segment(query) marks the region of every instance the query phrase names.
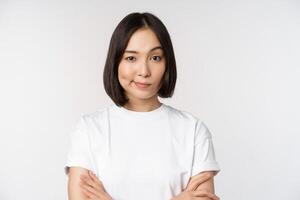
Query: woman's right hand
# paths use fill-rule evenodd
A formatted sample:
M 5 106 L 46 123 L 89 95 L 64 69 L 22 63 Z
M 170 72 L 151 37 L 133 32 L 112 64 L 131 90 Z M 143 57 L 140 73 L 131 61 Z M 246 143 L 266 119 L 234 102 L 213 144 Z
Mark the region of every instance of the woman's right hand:
M 174 197 L 170 200 L 202 200 L 207 199 L 206 197 L 210 198 L 212 200 L 219 200 L 219 197 L 214 194 L 211 193 L 205 190 L 201 190 L 191 191 L 185 190 L 177 196 Z

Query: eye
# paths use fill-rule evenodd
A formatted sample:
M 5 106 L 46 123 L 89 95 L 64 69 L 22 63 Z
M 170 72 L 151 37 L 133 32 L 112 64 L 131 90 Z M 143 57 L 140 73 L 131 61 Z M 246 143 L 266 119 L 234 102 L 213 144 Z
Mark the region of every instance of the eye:
M 131 62 L 135 60 L 136 58 L 132 56 L 128 56 L 130 57 L 127 57 L 124 59 Z
M 157 62 L 161 60 L 161 57 L 159 56 L 153 56 L 152 59 L 153 57 L 154 61 L 158 61 Z

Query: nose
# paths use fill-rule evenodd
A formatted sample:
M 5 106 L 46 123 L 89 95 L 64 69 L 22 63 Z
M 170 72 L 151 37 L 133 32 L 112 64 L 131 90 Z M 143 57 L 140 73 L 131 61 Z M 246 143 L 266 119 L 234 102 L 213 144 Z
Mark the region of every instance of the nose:
M 140 76 L 147 77 L 151 75 L 150 70 L 148 66 L 148 65 L 147 61 L 145 61 L 141 63 L 138 70 L 138 75 Z

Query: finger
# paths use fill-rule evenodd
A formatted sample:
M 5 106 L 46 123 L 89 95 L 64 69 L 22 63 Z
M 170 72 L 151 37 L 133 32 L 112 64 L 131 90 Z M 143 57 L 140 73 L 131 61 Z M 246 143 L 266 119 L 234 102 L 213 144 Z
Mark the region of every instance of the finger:
M 188 191 L 192 191 L 196 190 L 197 187 L 201 184 L 205 182 L 212 177 L 211 174 L 207 173 L 201 173 L 197 175 L 191 180 L 191 181 L 188 185 L 186 189 L 184 190 Z
M 106 191 L 104 187 L 102 181 L 100 181 L 98 177 L 91 171 L 89 171 L 89 174 L 91 178 L 99 187 L 99 189 L 103 191 L 103 192 L 107 192 Z
M 102 183 L 95 174 L 91 171 L 89 171 L 90 178 L 95 182 L 100 185 L 102 185 Z
M 99 198 L 101 197 L 101 193 L 96 189 L 89 185 L 88 185 L 81 183 L 80 184 L 80 185 L 82 189 L 82 191 L 90 198 L 100 197 Z
M 214 200 L 219 200 L 219 197 L 214 194 L 209 192 L 206 190 L 196 190 L 198 191 L 193 191 L 193 192 L 192 194 L 196 197 L 208 197 Z
M 97 188 L 98 187 L 97 183 L 93 181 L 90 177 L 85 175 L 81 175 L 80 180 L 81 178 L 81 181 L 90 186 Z
M 84 196 L 85 197 L 89 199 L 95 198 L 94 197 L 95 195 L 93 193 L 86 189 L 81 186 L 81 190 Z

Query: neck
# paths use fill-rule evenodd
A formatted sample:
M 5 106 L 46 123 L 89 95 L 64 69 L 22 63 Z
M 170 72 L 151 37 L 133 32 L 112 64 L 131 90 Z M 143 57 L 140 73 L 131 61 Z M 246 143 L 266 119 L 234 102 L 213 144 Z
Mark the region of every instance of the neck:
M 126 109 L 138 112 L 146 112 L 154 110 L 161 106 L 161 101 L 160 103 L 157 97 L 151 100 L 134 100 L 130 99 L 124 106 Z

